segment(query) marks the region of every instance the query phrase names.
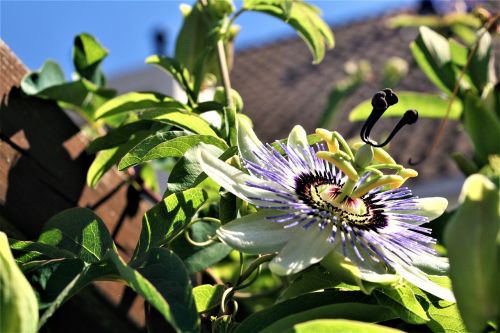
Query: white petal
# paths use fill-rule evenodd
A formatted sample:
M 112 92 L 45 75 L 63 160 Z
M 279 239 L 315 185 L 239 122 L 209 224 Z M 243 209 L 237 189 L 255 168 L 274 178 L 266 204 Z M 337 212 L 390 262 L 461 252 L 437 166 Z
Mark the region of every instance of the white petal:
M 448 205 L 447 199 L 440 197 L 431 197 L 427 198 L 423 198 L 415 199 L 417 201 L 417 205 L 418 209 L 415 210 L 398 212 L 404 214 L 411 214 L 428 217 L 430 222 L 431 221 L 442 215 L 446 209 Z
M 299 149 L 299 151 L 304 147 L 308 147 L 307 134 L 303 127 L 299 125 L 296 125 L 289 134 L 287 142 L 288 147 L 294 149 Z
M 433 282 L 421 271 L 417 268 L 409 265 L 403 262 L 393 254 L 389 251 L 384 251 L 384 255 L 392 262 L 391 265 L 398 274 L 405 279 L 419 288 L 440 298 L 452 302 L 456 302 L 452 291 Z
M 412 260 L 413 264 L 421 269 L 425 272 L 429 274 L 444 274 L 448 272 L 449 268 L 449 263 L 447 258 L 421 253 L 423 254 L 412 256 Z
M 315 224 L 306 230 L 301 227 L 295 227 L 298 229 L 276 257 L 270 262 L 269 267 L 271 271 L 279 275 L 287 275 L 296 273 L 322 260 L 328 253 L 334 249 L 334 245 L 326 240 L 331 232 L 330 228 L 326 228 L 321 231 Z
M 237 138 L 239 151 L 242 157 L 246 160 L 257 164 L 262 166 L 262 162 L 256 157 L 255 153 L 259 151 L 263 145 L 261 141 L 257 137 L 252 128 L 250 123 L 246 119 L 239 117 L 237 119 Z
M 201 147 L 199 151 L 199 158 L 201 167 L 204 172 L 225 189 L 242 199 L 251 203 L 256 203 L 256 200 L 251 198 L 256 198 L 279 199 L 273 192 L 260 189 L 246 185 L 249 183 L 274 187 L 278 186 L 274 184 L 249 175 L 238 169 L 220 160 Z M 278 206 L 283 204 L 268 203 L 271 206 Z
M 258 254 L 263 253 L 276 252 L 280 250 L 298 228 L 284 228 L 283 224 L 278 223 L 268 220 L 267 217 L 283 214 L 283 211 L 271 210 L 261 210 L 256 213 L 248 215 L 230 222 L 222 226 L 217 230 L 217 234 L 222 241 L 232 247 L 245 253 Z

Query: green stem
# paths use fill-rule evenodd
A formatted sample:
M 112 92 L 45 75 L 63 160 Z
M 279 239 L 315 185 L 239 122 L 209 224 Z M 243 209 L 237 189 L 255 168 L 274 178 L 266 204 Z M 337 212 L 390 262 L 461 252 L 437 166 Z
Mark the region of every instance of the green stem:
M 260 256 L 260 257 L 253 261 L 243 273 L 238 280 L 235 286 L 235 288 L 237 287 L 243 282 L 250 277 L 250 276 L 253 272 L 254 271 L 259 268 L 260 265 L 264 263 L 272 260 L 275 256 L 274 252 L 273 254 L 268 254 Z
M 239 10 L 235 12 L 235 13 L 230 20 L 227 26 L 227 30 L 228 29 L 233 25 L 235 21 L 242 13 L 246 11 L 246 9 L 242 8 L 239 9 Z

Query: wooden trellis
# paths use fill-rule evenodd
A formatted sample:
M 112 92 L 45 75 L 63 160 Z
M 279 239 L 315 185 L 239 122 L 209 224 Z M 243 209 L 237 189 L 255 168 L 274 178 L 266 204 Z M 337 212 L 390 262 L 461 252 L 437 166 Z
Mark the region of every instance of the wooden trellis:
M 94 157 L 89 155 L 85 151 L 88 139 L 55 102 L 24 96 L 19 88 L 21 80 L 28 70 L 0 38 L 0 95 L 1 99 L 0 114 L 0 229 L 6 232 L 11 237 L 33 239 L 37 237 L 44 223 L 53 215 L 65 209 L 78 206 L 91 208 L 103 219 L 124 258 L 131 256 L 139 236 L 142 216 L 151 205 L 144 201 L 117 171 L 109 172 L 95 189 L 87 187 L 85 181 L 87 171 Z M 121 319 L 119 323 L 109 322 L 100 326 L 94 321 L 95 329 L 110 332 L 135 332 L 144 323 L 142 301 L 125 291 L 123 284 L 107 282 L 96 284 L 96 289 L 103 293 L 105 297 L 112 305 L 109 311 L 93 308 L 88 314 L 100 311 L 107 314 L 113 312 L 118 320 L 123 312 L 128 314 L 129 321 Z M 56 316 L 55 320 L 78 320 L 71 310 L 60 309 L 64 316 Z M 110 319 L 101 314 L 102 321 L 112 321 Z M 83 331 L 88 331 L 90 323 L 85 323 L 86 327 Z M 131 321 L 138 325 L 130 325 Z M 58 327 L 57 321 L 53 326 Z M 89 299 L 82 300 L 88 303 Z

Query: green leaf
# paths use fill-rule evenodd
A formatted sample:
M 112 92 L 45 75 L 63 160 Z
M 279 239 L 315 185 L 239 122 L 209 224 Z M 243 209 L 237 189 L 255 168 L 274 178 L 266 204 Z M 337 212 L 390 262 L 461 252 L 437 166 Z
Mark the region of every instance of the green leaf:
M 289 24 L 306 43 L 313 56 L 313 63 L 320 63 L 324 57 L 326 49 L 330 49 L 334 47 L 334 39 L 333 34 L 330 28 L 320 17 L 321 12 L 318 8 L 302 1 L 257 0 L 245 0 L 243 8 L 247 10 L 262 12 L 275 17 Z
M 455 64 L 462 67 L 465 66 L 466 62 L 467 62 L 468 50 L 467 48 L 453 39 L 449 39 L 449 44 L 451 55 L 451 61 Z
M 79 75 L 99 85 L 103 85 L 102 74 L 98 69 L 101 62 L 108 55 L 108 51 L 102 47 L 98 41 L 90 34 L 83 33 L 76 36 L 74 40 L 73 53 L 73 63 Z
M 171 130 L 171 126 L 166 125 L 159 130 L 153 132 L 140 142 L 131 149 L 120 161 L 118 165 L 118 169 L 121 170 L 125 169 L 128 167 L 136 165 L 143 162 L 143 157 L 152 149 L 162 143 L 166 141 L 167 142 L 173 139 L 184 136 L 189 135 L 189 132 L 183 131 L 175 131 Z
M 239 207 L 241 205 L 241 201 L 235 195 L 230 192 L 221 189 L 219 193 L 220 194 L 219 211 L 219 218 L 222 224 L 227 223 L 237 218 Z
M 194 188 L 180 193 L 171 194 L 153 207 L 147 211 L 142 221 L 142 228 L 140 238 L 133 257 L 136 258 L 143 255 L 152 248 L 160 246 L 167 243 L 177 235 L 182 232 L 193 216 L 204 203 L 206 199 L 206 195 L 203 190 Z
M 189 273 L 192 274 L 199 272 L 217 263 L 229 255 L 232 250 L 232 248 L 227 245 L 222 243 L 216 242 L 205 247 L 196 249 L 196 251 L 186 258 L 183 258 L 184 263 Z
M 492 111 L 487 108 L 482 100 L 477 95 L 468 92 L 465 97 L 464 116 L 464 122 L 465 128 L 475 148 L 475 156 L 482 166 L 488 163 L 488 156 L 490 155 L 499 154 L 500 150 L 500 127 L 500 121 Z
M 37 332 L 37 326 L 39 317 L 38 312 L 38 306 L 36 297 L 31 286 L 17 265 L 9 248 L 9 245 L 6 234 L 0 231 L 0 327 L 0 332 Z
M 442 333 L 447 332 L 452 333 L 461 333 L 467 331 L 459 314 L 456 303 L 447 302 L 438 298 L 431 294 L 429 294 L 414 286 L 410 286 L 413 290 L 413 291 L 419 298 L 430 319 L 426 324 L 434 333 Z M 438 281 L 435 276 L 428 276 L 435 282 L 447 287 L 451 285 L 449 278 L 444 276 L 440 276 Z M 443 284 L 443 279 L 447 283 Z
M 415 40 L 410 44 L 410 48 L 417 63 L 421 69 L 427 76 L 439 89 L 450 95 L 455 83 L 455 75 L 451 63 L 451 55 L 450 48 L 447 39 L 430 29 L 424 26 L 419 28 L 419 34 Z
M 350 320 L 336 319 L 318 319 L 294 325 L 293 329 L 289 332 L 302 333 L 325 333 L 334 332 L 357 333 L 402 333 L 403 331 L 384 326 L 373 324 Z
M 150 164 L 146 164 L 141 167 L 139 174 L 140 178 L 143 182 L 143 186 L 148 189 L 152 190 L 153 192 L 158 193 L 160 192 L 160 189 L 158 180 L 158 176 L 156 172 L 156 169 L 154 168 L 152 163 Z
M 182 128 L 183 129 L 191 131 L 197 134 L 213 136 L 218 137 L 214 130 L 210 126 L 207 121 L 200 117 L 199 115 L 192 113 L 177 111 L 166 110 L 159 110 L 151 112 L 144 113 L 139 116 L 140 119 L 144 119 L 157 121 Z
M 436 299 L 430 305 L 428 311 L 429 317 L 432 319 L 427 323 L 426 323 L 428 327 L 432 329 L 433 332 L 439 333 L 443 332 L 450 333 L 461 333 L 467 331 L 463 323 L 459 313 L 458 308 L 456 304 L 446 304 L 442 305 L 439 303 L 446 303 L 445 301 L 441 301 Z
M 168 180 L 167 191 L 171 193 L 182 191 L 195 186 L 199 184 L 207 178 L 207 175 L 203 172 L 198 159 L 197 148 L 195 145 L 187 151 L 181 159 L 177 163 L 172 170 Z M 220 156 L 219 159 L 226 160 L 237 153 L 237 147 L 232 147 L 228 149 L 223 153 L 220 149 L 212 145 L 205 147 L 212 151 L 214 155 Z
M 84 270 L 85 264 L 82 260 L 78 259 L 64 259 L 66 260 L 46 261 L 38 267 L 26 273 L 27 277 L 37 293 L 39 302 L 40 310 L 44 310 L 50 307 L 66 286 L 78 275 Z
M 228 256 L 228 255 L 232 250 L 232 248 L 225 244 L 218 242 L 214 242 L 206 246 L 195 246 L 190 243 L 183 237 L 181 237 L 171 244 L 170 248 L 177 253 L 184 263 L 189 274 L 193 274 L 212 266 Z M 216 237 L 215 234 L 219 224 L 204 222 L 200 221 L 192 225 L 189 231 L 192 239 L 196 242 L 205 242 Z
M 477 51 L 472 58 L 470 63 L 468 72 L 472 80 L 478 91 L 482 92 L 484 88 L 488 83 L 494 81 L 490 76 L 493 72 L 490 66 L 492 50 L 492 41 L 491 36 L 487 31 L 481 38 L 479 42 Z
M 170 111 L 183 111 L 187 110 L 187 106 L 177 101 L 173 98 L 156 92 L 131 92 L 126 94 L 116 97 L 108 101 L 96 110 L 95 117 L 97 119 L 128 112 L 143 113 L 160 110 L 165 112 Z
M 189 135 L 185 132 L 160 131 L 142 141 L 131 150 L 123 157 L 118 166 L 119 170 L 151 160 L 169 157 L 182 157 L 186 152 L 190 148 L 201 143 L 211 144 L 224 150 L 228 149 L 227 144 L 222 140 L 216 137 L 207 135 Z
M 39 328 L 43 326 L 50 317 L 67 301 L 85 287 L 95 280 L 113 280 L 117 273 L 115 267 L 107 261 L 91 264 L 85 264 L 80 260 L 68 259 L 58 262 L 50 262 L 40 268 L 41 272 L 38 274 L 39 280 L 32 282 L 38 282 L 43 291 L 43 299 L 49 303 L 44 304 L 46 309 L 40 319 Z
M 402 117 L 408 109 L 415 109 L 419 112 L 419 117 L 436 118 L 442 118 L 445 116 L 449 101 L 436 95 L 406 91 L 398 92 L 399 102 L 389 108 L 383 113 L 382 117 Z M 373 108 L 371 104 L 371 100 L 366 100 L 357 106 L 349 113 L 349 121 L 361 121 L 367 119 Z M 452 104 L 448 119 L 459 119 L 462 112 L 462 105 L 460 101 L 455 99 Z
M 224 108 L 224 105 L 220 103 L 213 101 L 205 101 L 207 102 L 202 102 L 197 105 L 192 111 L 196 113 L 199 114 L 209 111 L 220 111 L 222 112 Z
M 220 305 L 222 295 L 225 289 L 224 285 L 213 285 L 205 284 L 193 288 L 193 295 L 195 300 L 196 306 L 198 313 L 203 313 L 211 310 L 216 307 Z
M 98 153 L 98 154 L 89 168 L 87 175 L 87 184 L 91 187 L 95 187 L 99 181 L 104 175 L 108 171 L 128 152 L 140 142 L 145 139 L 148 135 L 150 131 L 141 131 L 135 133 L 130 140 L 116 147 L 104 150 Z
M 177 327 L 182 332 L 195 332 L 199 331 L 200 320 L 199 320 L 194 299 L 192 293 L 192 288 L 188 274 L 181 261 L 173 251 L 162 248 L 155 248 L 148 252 L 144 265 L 137 271 L 151 283 L 168 303 L 170 307 L 170 311 Z
M 48 60 L 42 66 L 39 70 L 34 72 L 30 73 L 24 77 L 21 83 L 21 87 L 24 92 L 29 95 L 36 95 L 48 88 L 65 83 L 65 79 L 64 74 L 62 70 L 58 64 L 54 61 Z
M 234 104 L 234 109 L 236 109 L 232 112 L 240 113 L 242 112 L 244 105 L 243 100 L 241 96 L 235 89 L 231 89 L 230 92 L 230 98 L 233 104 Z M 214 106 L 218 104 L 223 105 L 221 106 L 227 105 L 229 104 L 226 98 L 225 88 L 221 87 L 217 87 L 214 93 L 213 100 L 213 102 L 209 102 L 207 103 L 211 103 L 215 102 Z M 225 111 L 223 106 L 222 111 L 227 112 L 226 109 Z M 237 117 L 234 114 L 233 118 Z M 217 110 L 219 109 L 214 109 Z
M 498 263 L 499 254 L 497 240 L 500 228 L 500 193 L 498 187 L 482 175 L 474 174 L 465 180 L 460 198 L 461 205 L 450 221 L 445 231 L 445 241 L 450 261 L 450 275 L 452 279 L 453 288 L 464 323 L 470 331 L 481 331 L 486 327 L 487 320 L 497 320 L 499 313 L 498 303 L 499 287 L 498 280 L 500 269 Z
M 320 119 L 318 122 L 318 127 L 323 128 L 327 128 L 331 127 L 334 118 L 340 109 L 339 107 L 344 100 L 351 95 L 361 86 L 364 81 L 363 76 L 362 70 L 360 68 L 359 73 L 352 75 L 342 81 L 333 88 L 330 92 L 327 103 L 325 107 L 322 112 Z
M 274 305 L 253 314 L 246 318 L 236 329 L 234 333 L 253 332 L 265 332 L 264 329 L 269 332 L 279 332 L 300 322 L 320 318 L 336 318 L 341 317 L 355 319 L 362 318 L 368 321 L 374 322 L 388 320 L 392 319 L 396 317 L 390 309 L 376 305 L 373 299 L 360 292 L 343 292 L 332 290 L 325 290 L 327 291 L 306 294 Z
M 71 252 L 57 248 L 57 247 L 42 243 L 37 242 L 27 241 L 9 240 L 11 249 L 15 251 L 23 252 L 22 255 L 17 256 L 16 261 L 19 264 L 23 264 L 37 259 L 46 258 L 54 259 L 65 258 L 75 258 L 76 256 Z
M 48 244 L 75 254 L 79 258 L 87 263 L 94 263 L 102 260 L 107 251 L 112 248 L 113 242 L 106 227 L 101 219 L 90 210 L 85 208 L 71 208 L 59 213 L 54 216 L 46 223 L 38 240 L 39 243 Z
M 217 75 L 219 72 L 215 51 L 216 40 L 218 31 L 217 26 L 221 21 L 211 15 L 207 15 L 200 3 L 196 3 L 185 18 L 182 26 L 177 37 L 175 48 L 175 57 L 189 72 L 193 73 L 193 80 L 196 81 L 193 91 L 197 92 L 207 73 L 211 73 Z
M 146 63 L 155 65 L 159 67 L 172 75 L 173 78 L 180 84 L 183 89 L 189 96 L 193 101 L 197 101 L 197 96 L 193 92 L 194 86 L 191 75 L 187 68 L 183 67 L 177 59 L 169 57 L 163 56 L 153 55 L 146 58 Z
M 479 169 L 477 165 L 470 159 L 466 157 L 466 156 L 459 152 L 455 152 L 451 154 L 451 157 L 454 161 L 457 166 L 460 170 L 465 176 L 469 176 L 474 173 L 477 173 Z
M 116 251 L 110 251 L 108 255 L 110 259 L 114 264 L 120 275 L 134 291 L 140 295 L 159 312 L 169 324 L 170 322 L 176 329 L 177 327 L 172 310 L 167 302 L 155 284 L 142 275 L 139 271 L 129 266 L 121 259 Z M 158 253 L 157 258 L 161 260 L 162 254 L 158 254 L 159 249 L 153 249 L 150 253 L 154 256 Z M 164 277 L 166 272 L 162 272 Z M 161 264 L 157 266 L 161 267 Z
M 332 288 L 340 284 L 340 280 L 328 271 L 319 266 L 312 266 L 312 267 L 295 275 L 293 280 L 285 290 L 284 289 L 277 301 L 281 301 L 294 298 L 298 296 L 323 289 Z
M 341 318 L 371 322 L 379 322 L 394 319 L 396 317 L 390 309 L 381 306 L 368 304 L 346 302 L 348 303 L 342 303 L 327 305 L 297 313 L 276 321 L 276 322 L 262 330 L 263 333 L 282 332 L 291 331 L 296 324 L 316 319 L 331 318 Z
M 70 82 L 65 82 L 64 74 L 58 64 L 52 61 L 46 61 L 40 70 L 31 73 L 25 76 L 21 83 L 22 90 L 28 95 L 35 96 L 60 102 L 66 108 L 82 112 L 82 115 L 90 121 L 94 121 L 94 109 L 102 104 L 102 103 L 116 94 L 115 90 L 109 89 L 101 88 L 84 78 Z
M 138 132 L 150 130 L 155 130 L 157 126 L 159 130 L 161 128 L 164 126 L 158 126 L 158 124 L 152 121 L 142 120 L 125 124 L 117 128 L 111 130 L 103 136 L 97 138 L 92 141 L 86 149 L 87 153 L 92 154 L 102 150 L 104 150 L 115 147 L 128 141 Z
M 406 282 L 395 285 L 387 286 L 380 286 L 380 288 L 375 289 L 374 294 L 379 304 L 385 306 L 389 307 L 394 310 L 397 315 L 406 322 L 412 324 L 422 324 L 427 322 L 431 319 L 427 315 L 424 309 L 417 299 L 411 287 Z

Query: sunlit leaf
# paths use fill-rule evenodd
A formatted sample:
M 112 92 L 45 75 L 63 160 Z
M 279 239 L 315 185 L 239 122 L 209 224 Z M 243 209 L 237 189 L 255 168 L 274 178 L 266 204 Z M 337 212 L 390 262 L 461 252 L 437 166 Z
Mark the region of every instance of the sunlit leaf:
M 179 127 L 186 130 L 191 131 L 197 134 L 213 136 L 218 137 L 214 130 L 210 126 L 208 122 L 195 113 L 191 113 L 179 111 L 163 110 L 156 110 L 158 111 L 149 112 L 141 114 L 138 118 L 143 119 L 152 120 Z
M 482 331 L 486 326 L 487 320 L 497 320 L 499 312 L 498 303 L 499 271 L 498 258 L 499 254 L 497 240 L 500 228 L 500 193 L 498 187 L 484 176 L 475 174 L 465 180 L 460 198 L 461 205 L 448 224 L 445 234 L 445 241 L 450 261 L 450 275 L 452 279 L 453 289 L 461 315 L 467 328 L 471 331 Z
M 99 66 L 103 59 L 107 56 L 108 52 L 92 35 L 84 33 L 76 36 L 74 40 L 73 55 L 73 63 L 79 75 L 99 85 L 104 85 L 103 74 L 99 70 Z
M 382 117 L 402 117 L 408 109 L 415 109 L 419 112 L 419 117 L 434 118 L 441 118 L 445 116 L 449 101 L 436 95 L 406 91 L 398 92 L 399 102 L 389 108 L 383 113 Z M 349 113 L 349 121 L 361 121 L 367 119 L 373 109 L 371 104 L 371 100 L 366 100 L 357 106 Z M 450 119 L 459 119 L 462 112 L 462 105 L 460 101 L 455 99 L 452 104 L 449 116 Z
M 141 120 L 125 124 L 115 129 L 112 129 L 107 133 L 103 136 L 97 138 L 89 144 L 86 150 L 89 154 L 95 153 L 101 150 L 104 150 L 115 147 L 128 141 L 133 138 L 136 133 L 142 131 L 159 129 L 165 126 L 160 125 L 155 122 L 146 120 Z
M 278 299 L 278 301 L 281 301 L 294 298 L 301 295 L 323 289 L 332 288 L 340 284 L 339 278 L 335 276 L 320 266 L 312 266 L 312 267 L 295 275 L 288 288 L 284 289 Z
M 196 306 L 198 313 L 206 312 L 220 305 L 221 298 L 225 288 L 221 285 L 213 285 L 205 284 L 193 288 L 193 295 L 195 300 Z
M 31 286 L 17 265 L 9 248 L 9 244 L 5 233 L 0 232 L 0 327 L 0 332 L 37 332 L 37 326 L 39 317 L 38 312 L 38 306 L 36 297 Z
M 351 320 L 335 319 L 318 319 L 294 325 L 293 332 L 298 333 L 322 333 L 337 332 L 360 333 L 402 333 L 403 331 L 385 326 L 374 324 Z
M 95 118 L 97 119 L 127 112 L 141 113 L 160 110 L 165 112 L 170 111 L 180 111 L 187 110 L 188 107 L 169 96 L 154 92 L 132 92 L 130 93 L 124 94 L 110 100 L 97 109 L 95 113 Z
M 21 87 L 24 92 L 29 95 L 35 95 L 41 92 L 50 87 L 66 83 L 65 80 L 64 74 L 60 66 L 54 61 L 48 60 L 42 66 L 39 70 L 31 73 L 24 77 L 21 83 Z
M 429 321 L 425 323 L 433 332 L 440 333 L 448 332 L 453 333 L 461 333 L 467 331 L 459 314 L 456 303 L 445 301 L 425 292 L 414 286 L 410 285 L 415 295 L 417 295 L 422 305 L 426 311 L 430 319 Z M 451 282 L 449 278 L 445 276 L 429 276 L 433 281 L 445 287 L 451 287 Z
M 492 111 L 488 109 L 484 103 L 479 97 L 472 93 L 468 93 L 465 97 L 464 116 L 464 125 L 475 149 L 475 156 L 482 165 L 487 164 L 489 155 L 498 154 L 500 150 L 500 121 Z
M 224 150 L 228 148 L 227 144 L 222 140 L 216 137 L 207 135 L 186 135 L 186 132 L 161 131 L 145 139 L 138 144 L 123 157 L 118 166 L 119 170 L 151 160 L 169 157 L 182 157 L 188 149 L 201 143 L 211 144 Z
M 44 259 L 72 258 L 77 257 L 74 253 L 58 248 L 54 246 L 38 242 L 29 241 L 9 240 L 11 249 L 19 252 L 24 253 L 17 256 L 16 261 L 19 264 L 27 263 L 27 262 L 43 258 Z
M 189 149 L 177 163 L 172 170 L 168 180 L 167 189 L 168 192 L 179 192 L 195 186 L 199 184 L 207 178 L 207 176 L 202 170 L 197 153 L 197 148 L 196 146 Z M 206 147 L 206 149 L 212 151 L 214 155 L 218 155 L 221 160 L 226 160 L 228 159 L 237 153 L 237 147 L 231 147 L 224 152 L 216 146 L 211 145 Z
M 488 82 L 493 81 L 490 76 L 494 73 L 491 66 L 492 42 L 491 36 L 487 31 L 481 38 L 479 42 L 477 51 L 474 55 L 471 60 L 470 65 L 468 72 L 472 80 L 478 91 L 482 91 Z
M 375 289 L 374 294 L 380 305 L 384 305 L 389 307 L 395 311 L 401 319 L 410 324 L 422 324 L 430 320 L 424 309 L 416 297 L 411 287 L 406 283 L 400 283 L 392 286 L 382 286 L 379 288 Z
M 87 263 L 94 263 L 102 260 L 105 255 L 112 247 L 113 242 L 106 227 L 101 219 L 90 210 L 85 208 L 71 208 L 57 214 L 47 221 L 37 242 L 54 246 L 73 253 L 82 260 Z
M 134 254 L 134 259 L 142 255 L 152 248 L 157 247 L 170 241 L 184 229 L 198 209 L 206 201 L 206 194 L 200 189 L 192 189 L 179 193 L 171 194 L 146 212 L 145 216 L 143 217 L 141 235 Z
M 463 66 L 467 63 L 468 50 L 466 47 L 459 43 L 454 39 L 449 39 L 449 43 L 451 55 L 451 61 L 457 65 L 459 66 Z
M 309 4 L 302 1 L 259 0 L 245 0 L 243 8 L 248 10 L 266 13 L 279 19 L 290 25 L 306 43 L 310 50 L 313 56 L 313 63 L 319 63 L 324 57 L 326 50 L 334 47 L 334 38 L 330 28 L 320 17 L 320 13 L 319 9 Z
M 180 85 L 189 96 L 191 98 L 196 102 L 197 96 L 193 93 L 194 87 L 193 78 L 187 68 L 183 67 L 177 59 L 169 57 L 163 56 L 153 55 L 146 58 L 146 63 L 155 65 L 169 73 Z
M 234 333 L 253 332 L 280 332 L 291 329 L 294 325 L 298 323 L 315 319 L 336 318 L 342 318 L 375 322 L 384 321 L 396 318 L 396 315 L 388 308 L 375 304 L 373 299 L 360 292 L 343 292 L 332 290 L 321 292 L 311 293 L 288 300 L 269 307 L 262 311 L 253 314 L 246 318 L 236 329 Z
M 58 102 L 65 108 L 80 111 L 85 118 L 90 121 L 94 121 L 94 109 L 102 104 L 102 103 L 116 94 L 114 90 L 101 87 L 84 78 L 73 81 L 66 82 L 63 72 L 58 64 L 50 60 L 45 62 L 41 68 L 37 71 L 30 73 L 24 77 L 21 83 L 22 90 L 28 95 L 53 100 Z
M 450 47 L 447 40 L 442 36 L 427 27 L 420 27 L 419 34 L 415 40 L 410 44 L 410 48 L 417 63 L 430 80 L 440 89 L 444 92 L 450 94 L 455 83 L 455 75 L 451 65 L 451 56 Z
M 108 171 L 128 152 L 140 142 L 145 139 L 148 135 L 150 131 L 138 131 L 132 136 L 130 140 L 116 147 L 103 150 L 99 152 L 91 165 L 87 173 L 87 184 L 91 187 L 95 187 L 99 181 L 104 175 Z

